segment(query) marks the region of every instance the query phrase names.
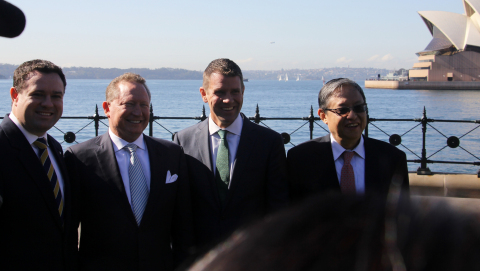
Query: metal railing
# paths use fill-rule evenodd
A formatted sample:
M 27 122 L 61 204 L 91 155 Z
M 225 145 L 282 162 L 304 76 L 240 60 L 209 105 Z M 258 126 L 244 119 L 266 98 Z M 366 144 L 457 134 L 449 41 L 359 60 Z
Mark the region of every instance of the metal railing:
M 402 146 L 410 153 L 419 159 L 409 159 L 407 162 L 421 164 L 417 170 L 417 174 L 422 175 L 428 175 L 432 174 L 427 165 L 435 163 L 446 164 L 471 165 L 480 166 L 480 158 L 470 151 L 460 145 L 460 140 L 464 137 L 480 127 L 480 120 L 443 120 L 427 118 L 426 108 L 424 108 L 422 117 L 410 119 L 396 119 L 372 118 L 367 115 L 367 124 L 364 133 L 368 137 L 371 127 L 375 128 L 381 133 L 389 137 L 388 140 L 393 146 Z M 309 116 L 305 117 L 264 117 L 260 116 L 260 111 L 257 104 L 255 115 L 247 118 L 252 121 L 270 128 L 264 121 L 304 121 L 301 125 L 289 133 L 281 132 L 285 144 L 296 145 L 291 142 L 291 136 L 303 127 L 308 124 L 309 134 L 309 138 L 313 140 L 313 134 L 315 125 L 322 129 L 327 134 L 330 132 L 319 124 L 320 118 L 314 116 L 313 107 L 311 107 Z M 98 106 L 96 106 L 94 114 L 91 116 L 61 117 L 61 119 L 82 119 L 91 121 L 76 132 L 65 132 L 54 126 L 54 128 L 64 136 L 64 142 L 71 143 L 77 142 L 76 135 L 90 125 L 94 123 L 95 136 L 98 136 L 100 124 L 104 124 L 108 128 L 108 124 L 103 121 L 109 118 L 98 115 Z M 190 117 L 178 117 L 155 116 L 153 112 L 153 107 L 151 104 L 148 133 L 152 137 L 154 133 L 154 123 L 172 135 L 172 141 L 175 134 L 159 122 L 159 120 L 195 120 L 202 121 L 206 119 L 205 108 L 204 105 L 200 116 Z M 431 124 L 436 123 L 468 123 L 475 124 L 475 127 L 466 132 L 460 136 L 447 136 Z M 471 162 L 465 161 L 435 160 L 429 159 L 434 155 L 446 149 L 447 147 L 453 149 L 460 148 L 476 160 Z M 427 131 L 428 126 L 446 139 L 446 144 L 428 156 L 426 147 Z M 414 122 L 415 125 L 402 134 L 389 134 L 374 123 L 378 122 Z M 417 154 L 410 148 L 402 143 L 402 138 L 420 126 L 422 135 L 421 154 Z M 480 179 L 480 171 L 477 173 Z

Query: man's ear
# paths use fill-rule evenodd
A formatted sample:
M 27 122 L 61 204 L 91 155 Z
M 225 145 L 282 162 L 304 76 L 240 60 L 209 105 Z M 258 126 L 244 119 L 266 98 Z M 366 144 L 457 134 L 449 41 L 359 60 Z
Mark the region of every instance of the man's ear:
M 328 125 L 328 122 L 327 117 L 325 111 L 319 108 L 317 114 L 318 112 L 318 114 L 320 118 L 324 123 Z
M 208 103 L 207 95 L 206 90 L 202 87 L 200 87 L 199 90 L 202 97 L 202 100 L 205 102 L 203 103 Z
M 10 94 L 12 102 L 13 103 L 14 103 L 18 96 L 18 93 L 15 87 L 12 87 L 10 90 Z
M 104 110 L 105 115 L 108 117 L 110 117 L 110 113 L 109 113 L 110 111 L 109 106 L 110 106 L 108 102 L 106 101 L 105 100 L 102 104 L 102 106 Z

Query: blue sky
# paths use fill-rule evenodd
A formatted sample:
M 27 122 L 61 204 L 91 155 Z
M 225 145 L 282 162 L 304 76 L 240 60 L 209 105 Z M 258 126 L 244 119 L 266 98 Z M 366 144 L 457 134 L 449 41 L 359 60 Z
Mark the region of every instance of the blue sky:
M 273 1 L 269 0 L 217 1 L 208 0 L 200 1 L 159 1 L 89 0 L 75 1 L 45 0 L 41 1 L 21 0 L 9 0 L 15 5 L 22 9 L 28 19 L 26 29 L 19 37 L 12 39 L 0 38 L 0 63 L 19 64 L 30 59 L 39 58 L 47 59 L 63 67 L 75 66 L 113 68 L 158 68 L 165 67 L 203 70 L 212 59 L 226 57 L 236 61 L 243 70 L 311 69 L 333 67 L 411 68 L 416 60 L 415 52 L 423 50 L 432 38 L 417 12 L 425 10 L 439 10 L 464 14 L 462 0 L 407 0 L 401 1 L 359 0 L 327 1 L 321 0 Z

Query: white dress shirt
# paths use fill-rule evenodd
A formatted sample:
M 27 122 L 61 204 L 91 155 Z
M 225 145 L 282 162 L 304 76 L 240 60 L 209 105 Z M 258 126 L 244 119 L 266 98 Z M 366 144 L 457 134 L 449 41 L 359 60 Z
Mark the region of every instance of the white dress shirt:
M 129 203 L 131 204 L 131 198 L 129 176 L 128 171 L 130 156 L 130 151 L 123 147 L 130 143 L 122 139 L 116 135 L 109 129 L 109 133 L 113 146 L 117 162 L 120 172 Z M 133 142 L 130 142 L 138 146 L 136 153 L 141 163 L 148 189 L 150 192 L 150 182 L 151 176 L 149 159 L 147 147 L 144 141 L 143 134 Z
M 32 134 L 25 129 L 20 123 L 19 121 L 13 113 L 14 112 L 10 112 L 9 118 L 12 120 L 21 131 L 27 140 L 37 156 L 38 156 L 40 149 L 36 146 L 33 144 L 39 137 L 39 136 Z M 62 194 L 62 198 L 64 199 L 64 181 L 62 176 L 62 172 L 60 170 L 57 162 L 54 155 L 52 155 L 53 151 L 51 147 L 49 145 L 48 147 L 48 142 L 47 133 L 45 133 L 45 134 L 40 137 L 43 137 L 47 142 L 47 146 L 48 154 L 57 176 Z M 60 154 L 61 157 L 64 154 Z
M 231 125 L 224 129 L 228 131 L 227 136 L 226 136 L 229 152 L 229 158 L 230 176 L 229 189 L 231 183 L 234 167 L 234 163 L 238 147 L 240 140 L 241 133 L 243 126 L 243 119 L 240 113 L 235 120 Z M 212 159 L 213 171 L 216 175 L 216 159 L 218 148 L 221 142 L 221 139 L 217 132 L 222 129 L 216 125 L 213 120 L 209 116 L 209 126 L 210 148 L 210 152 Z
M 353 151 L 354 153 L 350 164 L 352 165 L 354 171 L 356 192 L 358 194 L 365 194 L 365 155 L 364 140 L 362 135 L 359 144 L 352 150 L 346 150 L 349 151 Z M 333 154 L 335 163 L 336 171 L 339 183 L 341 179 L 341 172 L 344 162 L 343 153 L 346 149 L 341 146 L 338 142 L 337 143 L 331 134 L 330 135 L 332 150 Z

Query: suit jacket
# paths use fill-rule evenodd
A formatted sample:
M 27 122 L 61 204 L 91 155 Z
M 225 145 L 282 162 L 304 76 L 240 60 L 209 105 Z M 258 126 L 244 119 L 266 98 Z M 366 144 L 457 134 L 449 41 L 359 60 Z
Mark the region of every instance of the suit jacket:
M 193 243 L 193 233 L 191 219 L 191 203 L 185 156 L 181 148 L 175 144 L 167 141 L 150 137 L 144 135 L 149 157 L 151 174 L 150 193 L 140 226 L 138 226 L 126 194 L 114 152 L 113 144 L 108 133 L 68 148 L 65 157 L 72 181 L 78 189 L 79 217 L 81 224 L 81 232 L 79 252 L 80 270 L 173 270 L 174 266 L 186 257 L 187 250 Z M 178 175 L 178 179 L 174 182 L 166 184 L 167 171 Z
M 217 186 L 215 181 L 210 149 L 208 120 L 204 121 L 179 132 L 175 136 L 174 141 L 183 147 L 186 153 L 192 190 L 194 223 L 198 247 L 203 248 L 213 245 L 231 233 L 240 226 L 246 223 L 286 206 L 289 200 L 288 189 L 288 183 L 286 177 L 286 157 L 282 139 L 280 135 L 272 130 L 260 126 L 251 122 L 242 114 L 244 121 L 236 156 L 234 162 L 234 168 L 228 193 L 223 205 L 220 203 Z
M 76 266 L 77 243 L 76 234 L 76 228 L 72 222 L 72 196 L 70 184 L 63 159 L 61 144 L 48 135 L 48 143 L 53 151 L 49 155 L 55 157 L 59 170 L 64 182 L 63 190 L 64 204 L 64 221 L 61 219 L 55 203 L 52 187 L 37 155 L 21 131 L 10 118 L 6 115 L 0 126 L 0 197 L 3 202 L 0 207 L 0 270 L 74 270 Z
M 288 170 L 292 199 L 299 200 L 314 194 L 330 191 L 340 192 L 340 186 L 336 171 L 330 138 L 330 134 L 303 143 L 293 148 L 288 151 Z M 364 137 L 365 157 L 365 193 L 383 195 L 387 195 L 394 174 L 400 177 L 402 182 L 401 187 L 403 192 L 408 191 L 409 185 L 408 172 L 405 153 L 399 150 L 395 147 L 387 143 L 366 137 Z

